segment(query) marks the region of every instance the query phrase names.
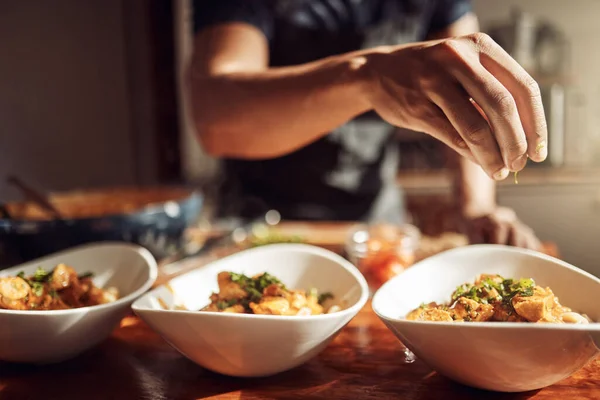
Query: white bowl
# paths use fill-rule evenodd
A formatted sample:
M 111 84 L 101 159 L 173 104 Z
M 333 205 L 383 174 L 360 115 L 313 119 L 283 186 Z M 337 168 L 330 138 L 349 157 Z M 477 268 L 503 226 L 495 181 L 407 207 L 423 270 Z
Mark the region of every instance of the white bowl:
M 100 287 L 117 287 L 120 298 L 114 302 L 95 306 L 64 310 L 36 311 L 21 311 L 0 309 L 0 360 L 13 362 L 43 364 L 63 361 L 72 358 L 106 339 L 130 310 L 132 302 L 151 287 L 157 276 L 157 265 L 149 251 L 136 245 L 111 243 L 85 245 L 53 254 L 21 265 L 0 271 L 0 276 L 13 276 L 22 270 L 28 275 L 33 273 L 40 266 L 46 269 L 51 269 L 61 262 L 71 266 L 79 273 L 94 272 L 93 282 Z
M 465 282 L 472 282 L 480 273 L 499 274 L 507 278 L 533 278 L 538 285 L 551 288 L 562 304 L 578 312 L 587 314 L 593 321 L 600 321 L 600 279 L 593 276 L 564 262 L 537 252 L 499 245 L 472 245 L 444 252 L 420 262 L 383 285 L 375 294 L 372 305 L 375 312 L 398 338 L 421 359 L 439 373 L 463 384 L 483 389 L 506 392 L 519 392 L 539 389 L 553 384 L 571 375 L 598 354 L 600 342 L 600 323 L 584 325 L 483 322 L 423 322 L 405 320 L 404 316 L 424 302 L 447 302 L 457 286 Z
M 367 283 L 358 270 L 349 262 L 335 253 L 317 247 L 300 244 L 273 244 L 242 251 L 175 278 L 169 284 L 172 290 L 164 286 L 155 289 L 139 299 L 132 306 L 133 310 L 150 326 L 186 357 L 203 367 L 222 374 L 241 377 L 269 376 L 296 367 L 317 355 L 358 312 L 364 305 L 368 297 Z M 277 277 L 287 286 L 294 289 L 309 289 L 313 287 L 322 292 L 333 292 L 335 302 L 344 301 L 347 305 L 342 311 L 314 316 L 278 316 L 171 310 L 175 304 L 184 305 L 187 310 L 198 310 L 208 304 L 210 293 L 218 291 L 217 274 L 222 271 L 229 271 L 251 275 L 267 272 Z M 168 305 L 169 310 L 162 309 L 158 297 Z

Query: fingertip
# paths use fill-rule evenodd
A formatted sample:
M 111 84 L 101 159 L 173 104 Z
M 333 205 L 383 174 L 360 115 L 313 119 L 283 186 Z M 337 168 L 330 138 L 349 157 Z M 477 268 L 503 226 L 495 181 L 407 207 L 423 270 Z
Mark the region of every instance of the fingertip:
M 528 156 L 527 154 L 524 154 L 511 163 L 511 172 L 516 172 L 520 171 L 525 168 L 526 164 L 527 164 Z
M 492 177 L 493 179 L 498 181 L 503 180 L 507 178 L 510 172 L 508 168 L 504 167 L 492 174 Z
M 542 162 L 547 159 L 548 152 L 547 145 L 545 140 L 542 140 L 537 143 L 537 145 L 529 152 L 532 153 L 528 156 L 535 162 Z

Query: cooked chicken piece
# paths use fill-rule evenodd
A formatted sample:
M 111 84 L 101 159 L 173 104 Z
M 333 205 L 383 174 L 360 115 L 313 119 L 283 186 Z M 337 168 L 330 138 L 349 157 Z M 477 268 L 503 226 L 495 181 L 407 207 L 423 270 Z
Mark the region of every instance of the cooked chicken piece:
M 26 302 L 30 292 L 30 286 L 22 278 L 16 277 L 5 277 L 0 279 L 0 308 L 3 308 L 17 310 L 24 310 L 28 308 Z
M 583 315 L 573 312 L 565 312 L 565 313 L 561 315 L 560 320 L 565 323 L 582 324 L 588 324 L 589 320 L 584 317 Z
M 296 315 L 301 316 L 307 316 L 312 314 L 312 310 L 310 308 L 306 307 L 299 309 Z
M 493 304 L 494 310 L 494 314 L 492 320 L 502 322 L 526 322 L 528 321 L 516 313 L 508 306 L 501 302 L 497 302 Z
M 291 308 L 300 309 L 308 306 L 308 302 L 306 297 L 303 291 L 293 291 L 289 293 L 288 298 L 289 303 Z
M 449 311 L 454 320 L 461 321 L 469 321 L 482 322 L 490 320 L 494 314 L 494 307 L 490 304 L 482 304 L 470 299 L 463 297 L 461 297 L 453 304 Z
M 222 300 L 235 300 L 241 299 L 247 296 L 246 290 L 242 289 L 240 285 L 231 281 L 231 276 L 229 272 L 220 272 L 217 277 L 219 289 L 218 297 Z
M 74 269 L 64 264 L 59 264 L 54 270 L 52 276 L 50 287 L 56 290 L 60 290 L 68 287 L 74 282 L 78 281 L 77 274 Z
M 103 291 L 103 294 L 101 303 L 108 303 L 113 302 L 117 300 L 119 296 L 119 292 L 117 288 L 113 287 L 110 287 Z
M 264 287 L 263 294 L 265 296 L 278 296 L 282 297 L 287 295 L 290 292 L 286 292 L 281 286 L 282 285 L 274 284 L 270 284 L 270 285 L 265 288 Z
M 0 296 L 7 299 L 12 300 L 20 300 L 26 298 L 30 293 L 30 287 L 25 280 L 19 277 L 5 277 L 0 279 Z
M 311 311 L 313 315 L 317 314 L 321 314 L 325 311 L 322 305 L 318 303 L 318 298 L 314 296 L 309 296 L 306 298 L 306 302 L 305 306 L 311 309 Z
M 435 308 L 418 308 L 407 315 L 407 320 L 422 321 L 436 321 L 440 322 L 447 321 L 453 321 L 451 314 L 447 311 Z
M 512 304 L 517 314 L 531 322 L 545 321 L 549 322 L 555 320 L 552 314 L 552 310 L 556 305 L 552 291 L 548 288 L 544 289 L 538 286 L 536 286 L 533 291 L 533 296 L 515 296 L 512 300 Z
M 271 296 L 263 296 L 259 303 L 255 303 L 251 302 L 249 305 L 252 310 L 255 314 L 285 315 L 289 315 L 290 309 L 290 305 L 288 301 L 283 297 Z
M 232 313 L 244 313 L 245 311 L 244 306 L 240 304 L 236 304 L 232 306 L 226 308 L 221 312 Z
M 475 285 L 481 284 L 484 280 L 488 279 L 496 283 L 501 283 L 503 282 L 503 278 L 501 276 L 493 274 L 480 274 L 476 280 L 475 281 Z
M 217 306 L 216 302 L 212 302 L 200 310 L 201 311 L 217 312 L 221 311 Z
M 334 305 L 330 307 L 327 311 L 327 313 L 333 313 L 341 310 L 341 307 L 337 305 Z

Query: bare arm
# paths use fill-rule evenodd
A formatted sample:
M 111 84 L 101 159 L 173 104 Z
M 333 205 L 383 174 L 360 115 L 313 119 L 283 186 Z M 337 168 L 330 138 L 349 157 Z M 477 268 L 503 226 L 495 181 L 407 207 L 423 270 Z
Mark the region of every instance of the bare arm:
M 291 152 L 308 144 L 359 114 L 371 108 L 362 93 L 362 86 L 360 52 L 320 60 L 312 63 L 282 68 L 268 68 L 268 43 L 262 32 L 247 24 L 233 23 L 208 29 L 196 36 L 194 56 L 190 72 L 193 105 L 197 129 L 206 150 L 215 155 L 248 158 L 274 157 Z
M 538 85 L 514 60 L 486 35 L 478 34 L 397 46 L 383 47 L 334 56 L 306 64 L 281 68 L 268 68 L 268 41 L 258 29 L 242 23 L 227 23 L 205 29 L 196 36 L 193 60 L 189 72 L 189 85 L 192 101 L 192 110 L 199 137 L 208 152 L 220 156 L 243 158 L 266 158 L 284 155 L 308 144 L 357 115 L 374 109 L 381 117 L 392 125 L 430 134 L 463 156 L 481 165 L 490 177 L 505 179 L 509 170 L 518 171 L 524 167 L 527 153 L 535 161 L 542 161 L 547 154 L 533 150 L 543 147 L 547 136 Z M 470 97 L 480 105 L 489 122 L 470 104 Z
M 492 212 L 496 206 L 496 185 L 494 180 L 490 179 L 483 169 L 478 165 L 466 158 L 461 156 L 450 148 L 447 148 L 448 165 L 453 171 L 453 184 L 455 203 L 458 210 L 465 215 L 477 215 L 486 214 Z M 448 37 L 459 36 L 474 33 L 479 31 L 479 25 L 476 16 L 472 14 L 468 14 L 453 24 L 443 31 L 435 34 L 431 39 L 440 39 Z

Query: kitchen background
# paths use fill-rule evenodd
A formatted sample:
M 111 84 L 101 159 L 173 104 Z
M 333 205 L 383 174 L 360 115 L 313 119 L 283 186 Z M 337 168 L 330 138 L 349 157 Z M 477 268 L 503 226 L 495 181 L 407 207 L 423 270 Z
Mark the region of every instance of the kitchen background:
M 202 186 L 218 172 L 218 163 L 204 154 L 193 137 L 186 111 L 187 104 L 180 90 L 180 73 L 190 53 L 189 1 L 110 0 L 86 2 L 74 0 L 1 1 L 0 7 L 0 175 L 15 174 L 31 184 L 46 190 L 60 190 L 94 186 L 173 182 L 181 179 Z M 536 230 L 542 239 L 556 242 L 564 259 L 600 276 L 599 255 L 596 242 L 600 229 L 600 78 L 599 23 L 600 1 L 594 0 L 473 0 L 483 30 L 504 41 L 521 61 L 533 69 L 539 63 L 548 71 L 535 73 L 544 90 L 552 137 L 550 162 L 542 166 L 531 166 L 521 173 L 518 186 L 510 179 L 499 186 L 498 199 L 501 204 L 515 208 L 519 215 Z M 414 207 L 424 207 L 431 199 L 448 197 L 449 180 L 441 161 L 430 155 L 437 143 L 414 139 L 414 135 L 406 134 L 403 138 L 403 167 L 398 178 Z M 18 194 L 0 177 L 0 200 L 18 199 Z M 540 39 L 536 47 L 527 46 L 531 34 Z M 516 31 L 518 40 L 510 40 Z

